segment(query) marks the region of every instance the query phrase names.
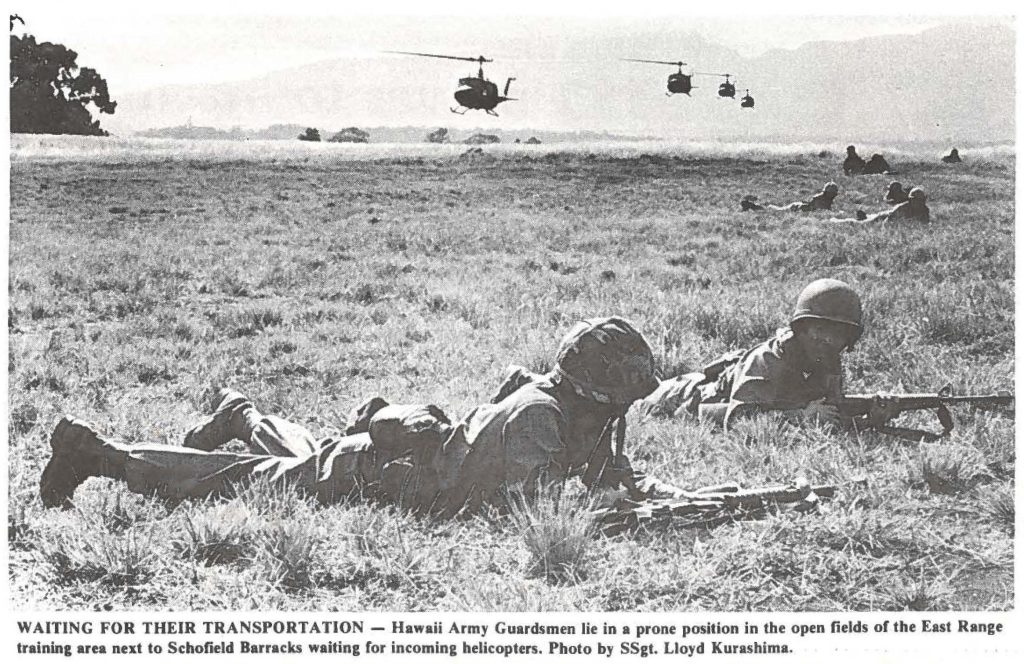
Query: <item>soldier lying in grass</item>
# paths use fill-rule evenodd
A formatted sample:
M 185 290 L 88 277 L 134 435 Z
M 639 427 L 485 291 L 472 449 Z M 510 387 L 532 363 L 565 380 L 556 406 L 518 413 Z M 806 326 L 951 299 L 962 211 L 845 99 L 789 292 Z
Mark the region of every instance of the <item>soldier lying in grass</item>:
M 927 197 L 924 190 L 920 187 L 915 187 L 910 190 L 907 199 L 888 210 L 868 215 L 859 210 L 854 218 L 831 218 L 830 222 L 841 223 L 862 223 L 896 221 L 917 221 L 925 223 L 930 222 L 930 211 L 927 205 Z
M 831 209 L 832 204 L 839 192 L 838 185 L 834 182 L 829 182 L 824 185 L 822 190 L 806 201 L 796 201 L 785 205 L 759 204 L 753 196 L 745 195 L 740 204 L 743 211 L 761 211 L 768 210 L 777 211 L 806 212 Z
M 377 397 L 358 408 L 344 438 L 318 440 L 305 428 L 274 416 L 263 416 L 248 399 L 236 392 L 221 391 L 213 415 L 187 434 L 184 447 L 149 444 L 130 445 L 105 439 L 84 422 L 65 416 L 51 436 L 52 456 L 42 474 L 40 488 L 43 504 L 49 507 L 69 505 L 76 488 L 90 476 L 104 476 L 124 481 L 130 491 L 173 499 L 230 495 L 240 486 L 260 479 L 290 483 L 325 504 L 356 496 L 367 496 L 450 517 L 496 501 L 501 487 L 522 484 L 525 490 L 580 474 L 589 488 L 625 485 L 637 497 L 678 495 L 680 491 L 633 473 L 621 451 L 627 409 L 657 386 L 650 347 L 642 335 L 627 321 L 614 317 L 579 322 L 562 341 L 553 371 L 510 392 L 496 403 L 479 406 L 455 426 L 436 406 L 394 406 Z M 233 438 L 248 443 L 250 454 L 236 454 L 216 450 Z M 612 432 L 616 427 L 617 449 L 612 449 Z
M 892 205 L 897 205 L 906 201 L 909 200 L 909 191 L 905 189 L 902 183 L 898 181 L 891 181 L 887 188 L 884 197 L 884 201 Z
M 646 415 L 677 416 L 689 415 L 727 428 L 741 417 L 757 412 L 774 411 L 794 420 L 816 420 L 836 424 L 841 420 L 835 403 L 841 395 L 841 354 L 853 346 L 862 334 L 861 299 L 848 284 L 834 279 L 819 279 L 807 286 L 799 296 L 788 326 L 781 329 L 771 338 L 749 349 L 727 353 L 699 371 L 662 381 L 656 390 L 641 401 L 641 412 Z

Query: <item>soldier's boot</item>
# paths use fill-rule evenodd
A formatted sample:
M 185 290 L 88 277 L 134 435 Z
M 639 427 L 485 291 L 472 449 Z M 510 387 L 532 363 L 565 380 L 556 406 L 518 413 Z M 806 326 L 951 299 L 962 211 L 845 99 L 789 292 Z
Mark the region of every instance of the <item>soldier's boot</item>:
M 122 478 L 128 454 L 128 447 L 102 439 L 86 422 L 65 416 L 54 429 L 50 441 L 52 455 L 42 473 L 40 481 L 40 496 L 45 507 L 69 507 L 76 488 L 89 477 L 99 476 Z
M 242 393 L 222 388 L 213 399 L 213 413 L 185 435 L 183 446 L 206 451 L 212 451 L 234 439 L 246 441 L 257 424 L 261 416 L 252 403 Z

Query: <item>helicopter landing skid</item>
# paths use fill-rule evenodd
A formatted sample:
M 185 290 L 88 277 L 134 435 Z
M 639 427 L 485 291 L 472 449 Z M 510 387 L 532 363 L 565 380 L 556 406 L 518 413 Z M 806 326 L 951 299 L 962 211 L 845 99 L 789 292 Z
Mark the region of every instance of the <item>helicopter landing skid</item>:
M 465 107 L 454 107 L 450 108 L 450 111 L 455 114 L 463 115 L 470 109 Z M 461 111 L 459 110 L 457 109 L 461 109 Z
M 485 109 L 485 112 L 490 115 L 496 117 L 501 117 L 492 109 Z

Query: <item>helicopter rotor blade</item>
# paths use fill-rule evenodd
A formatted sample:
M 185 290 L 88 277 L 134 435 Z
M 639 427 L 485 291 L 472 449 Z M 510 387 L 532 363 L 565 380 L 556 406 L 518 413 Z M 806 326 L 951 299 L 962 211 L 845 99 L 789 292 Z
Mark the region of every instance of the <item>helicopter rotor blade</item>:
M 687 63 L 680 61 L 673 62 L 667 61 L 661 61 L 641 59 L 622 58 L 620 59 L 624 61 L 645 63 L 660 64 L 682 67 L 687 65 Z
M 711 73 L 705 72 L 693 72 L 697 75 L 701 75 L 721 77 L 732 77 L 732 74 Z
M 493 62 L 494 61 L 483 56 L 471 57 L 465 57 L 426 53 L 398 51 L 384 51 L 385 53 L 410 55 L 417 56 L 438 58 L 472 62 L 485 63 Z

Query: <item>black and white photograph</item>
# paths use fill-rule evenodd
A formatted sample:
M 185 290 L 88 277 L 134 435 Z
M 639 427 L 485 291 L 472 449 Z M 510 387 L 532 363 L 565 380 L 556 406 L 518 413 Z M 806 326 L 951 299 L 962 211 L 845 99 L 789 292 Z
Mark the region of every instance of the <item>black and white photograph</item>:
M 13 2 L 10 17 L 8 292 L 8 611 L 19 612 L 327 612 L 484 614 L 791 614 L 899 613 L 907 621 L 969 611 L 980 628 L 1015 608 L 1015 19 L 1007 15 L 867 14 L 681 14 L 679 8 L 631 14 L 517 13 L 515 6 L 366 13 L 190 5 L 188 10 Z M 44 636 L 26 639 L 24 654 L 51 654 Z

